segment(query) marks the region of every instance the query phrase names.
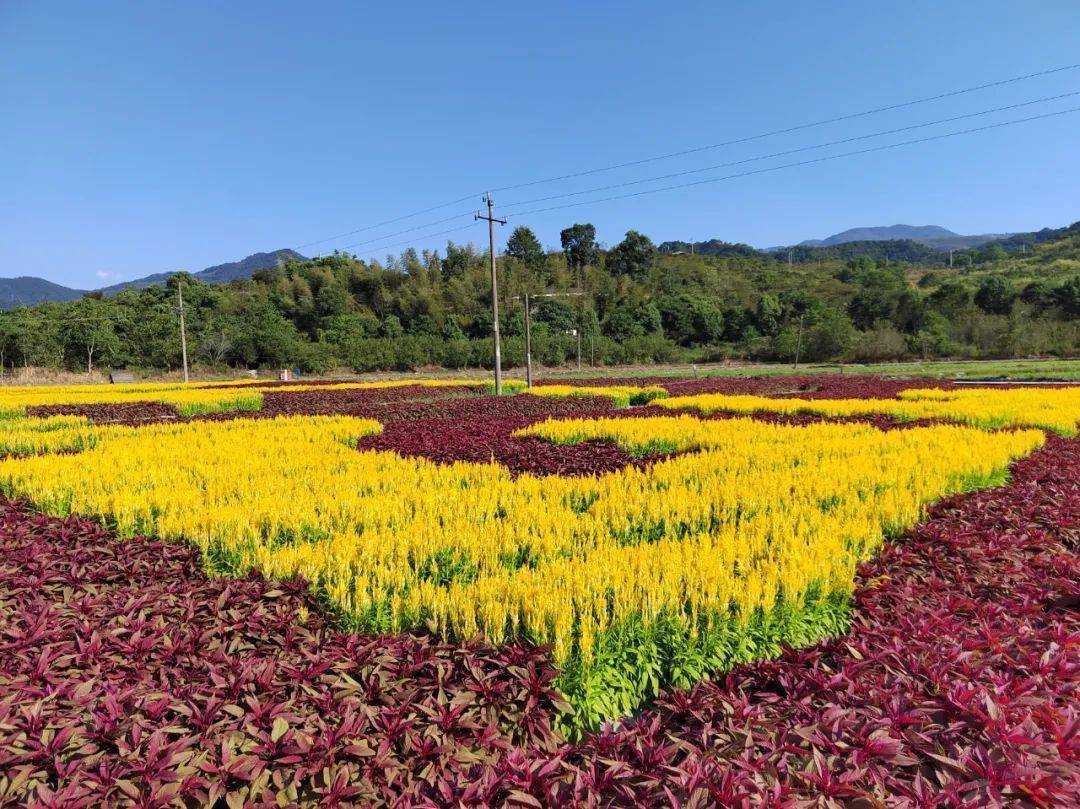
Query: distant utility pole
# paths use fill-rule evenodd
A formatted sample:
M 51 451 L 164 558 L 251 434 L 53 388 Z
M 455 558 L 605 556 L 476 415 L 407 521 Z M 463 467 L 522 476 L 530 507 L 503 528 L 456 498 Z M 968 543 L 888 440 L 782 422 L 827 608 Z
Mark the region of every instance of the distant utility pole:
M 533 386 L 533 373 L 531 357 L 531 322 L 530 301 L 529 294 L 525 292 L 524 297 L 525 344 L 526 362 L 526 386 L 531 389 Z
M 180 330 L 183 373 L 183 379 L 184 383 L 189 383 L 189 374 L 187 353 L 185 316 L 182 292 L 182 279 L 178 279 L 177 287 L 179 303 Z
M 528 388 L 533 387 L 533 375 L 531 353 L 531 302 L 532 298 L 578 297 L 582 296 L 584 292 L 551 292 L 531 295 L 527 293 L 521 296 L 514 296 L 510 300 L 523 300 L 524 304 L 525 324 L 526 383 Z M 581 368 L 581 343 L 580 328 L 575 329 L 578 340 L 578 368 Z
M 487 215 L 482 215 L 480 211 L 476 213 L 474 219 L 487 221 L 489 225 L 489 249 L 491 280 L 493 322 L 495 395 L 502 395 L 502 380 L 500 334 L 498 300 L 498 290 L 495 247 L 494 226 L 496 222 L 502 225 L 506 224 L 506 219 L 499 219 L 494 216 L 494 204 L 489 193 L 484 196 L 487 209 Z
M 799 325 L 794 363 L 794 368 L 797 369 L 799 364 L 803 335 L 803 327 L 805 312 L 799 315 Z
M 949 251 L 949 267 L 953 269 L 953 256 L 954 252 L 951 248 Z
M 793 263 L 793 250 L 789 249 L 788 252 L 788 263 L 790 267 Z

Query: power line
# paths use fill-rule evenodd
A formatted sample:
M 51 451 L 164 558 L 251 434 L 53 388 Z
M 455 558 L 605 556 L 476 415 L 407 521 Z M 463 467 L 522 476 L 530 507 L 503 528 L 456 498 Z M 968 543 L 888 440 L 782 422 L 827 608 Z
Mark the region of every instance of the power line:
M 518 206 L 578 196 L 668 179 L 702 173 L 728 167 L 800 153 L 899 133 L 1010 110 L 1080 95 L 1080 90 L 1071 92 L 936 120 L 862 135 L 845 138 L 836 140 L 713 165 L 650 177 L 616 183 L 587 189 L 508 203 L 503 208 L 513 208 Z
M 390 238 L 430 227 L 439 224 L 456 220 L 466 216 L 472 216 L 474 212 L 470 211 L 429 222 L 382 236 L 354 243 L 339 249 L 351 249 L 375 242 L 383 241 Z
M 436 232 L 435 233 L 421 234 L 411 238 L 388 244 L 375 246 L 367 249 L 367 252 L 385 249 L 406 244 L 411 244 L 418 240 L 422 240 L 457 232 L 473 228 L 473 222 L 465 225 Z M 344 250 L 351 249 L 352 246 L 347 246 L 339 249 Z
M 1080 112 L 1080 106 L 1064 110 L 962 130 L 842 153 L 712 178 L 629 193 L 530 210 L 507 215 L 512 218 L 604 202 L 642 196 L 655 193 L 692 187 L 791 168 L 821 163 L 848 157 L 866 154 L 1000 128 L 1027 122 L 1055 117 L 1075 112 Z
M 895 110 L 1018 82 L 1080 68 L 1080 63 L 1036 72 L 916 99 L 822 120 L 769 131 L 722 142 L 611 165 L 493 189 L 493 191 L 504 191 L 584 176 L 673 158 L 752 141 L 765 138 Z
M 906 101 L 751 135 L 721 142 L 643 158 L 490 189 L 496 192 L 512 190 L 565 180 L 650 163 L 803 130 L 904 108 L 1073 70 L 1080 68 L 1079 63 L 1029 73 Z M 479 191 L 446 202 L 321 239 L 299 244 L 296 248 L 304 248 L 333 241 L 416 217 L 475 199 L 484 193 Z M 472 211 L 439 221 L 448 221 L 458 216 L 471 215 Z M 437 223 L 426 223 L 417 229 Z
M 462 203 L 475 198 L 477 194 L 472 194 L 454 200 L 418 211 L 352 230 L 344 233 L 298 245 L 298 248 L 308 247 L 345 237 L 401 221 L 448 207 L 452 205 Z
M 931 136 L 806 160 L 712 178 L 629 193 L 507 214 L 507 218 L 519 218 L 529 215 L 598 203 L 636 197 L 666 191 L 692 187 L 791 168 L 821 163 L 848 157 L 871 153 L 1000 128 L 1017 124 L 1054 117 L 1080 111 L 1078 107 L 1059 111 Z M 472 223 L 428 234 L 420 234 L 412 238 L 371 248 L 371 250 L 381 250 L 461 231 L 472 228 Z

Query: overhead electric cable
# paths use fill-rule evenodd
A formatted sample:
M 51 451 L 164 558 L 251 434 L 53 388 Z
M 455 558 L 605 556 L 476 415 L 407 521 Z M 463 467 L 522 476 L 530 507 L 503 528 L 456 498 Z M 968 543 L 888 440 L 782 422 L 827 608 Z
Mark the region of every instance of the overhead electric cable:
M 1080 106 L 1059 111 L 957 131 L 831 155 L 712 178 L 629 193 L 530 210 L 513 214 L 507 214 L 508 218 L 515 218 L 562 209 L 642 196 L 655 193 L 699 186 L 744 177 L 767 173 L 795 167 L 817 164 L 853 156 L 878 152 L 901 147 L 996 129 L 1032 121 L 1046 119 L 1080 111 Z
M 472 194 L 418 211 L 359 228 L 333 236 L 298 245 L 298 248 L 307 247 L 331 241 L 401 221 L 438 210 L 476 198 L 479 194 Z
M 1044 76 L 1055 74 L 1080 68 L 1080 63 L 1031 73 L 912 100 L 888 105 L 817 121 L 769 131 L 712 144 L 576 172 L 491 189 L 492 193 L 506 191 L 546 183 L 559 181 L 678 157 L 816 127 L 909 107 Z
M 508 191 L 636 166 L 803 130 L 913 106 L 1065 72 L 1080 69 L 1080 62 L 1025 74 L 856 112 L 759 133 L 721 142 L 563 174 L 489 189 L 493 192 Z M 449 201 L 324 238 L 297 245 L 298 249 L 333 241 L 419 216 L 478 198 L 484 193 L 478 191 Z M 440 221 L 448 221 L 458 216 L 471 215 L 471 210 Z
M 473 210 L 463 214 L 459 214 L 425 223 L 409 228 L 386 234 L 383 236 L 354 243 L 342 249 L 349 249 L 395 237 L 402 234 L 409 233 L 436 225 L 452 221 L 467 215 L 471 218 L 473 215 Z
M 668 179 L 711 171 L 723 168 L 805 152 L 913 130 L 972 118 L 1080 95 L 1080 90 L 1071 92 L 989 109 L 872 133 L 776 152 L 708 166 L 569 192 L 502 204 L 503 209 L 552 200 L 561 199 Z
M 415 237 L 388 244 L 367 248 L 367 252 L 384 249 L 414 242 L 415 241 L 431 238 L 472 228 L 474 224 L 470 222 L 469 224 L 436 232 L 435 233 L 421 234 Z M 363 242 L 358 244 L 345 246 L 339 249 L 346 250 L 351 250 Z

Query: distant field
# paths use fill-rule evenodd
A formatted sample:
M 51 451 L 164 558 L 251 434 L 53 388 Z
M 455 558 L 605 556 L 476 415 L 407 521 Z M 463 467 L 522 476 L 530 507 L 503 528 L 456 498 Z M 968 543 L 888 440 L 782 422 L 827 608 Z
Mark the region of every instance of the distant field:
M 873 374 L 891 377 L 917 377 L 966 380 L 1029 380 L 1080 381 L 1080 358 L 1074 359 L 1045 359 L 902 362 L 866 364 L 800 364 L 797 368 L 789 364 L 770 363 L 674 365 L 586 366 L 579 370 L 573 367 L 536 369 L 536 379 L 548 381 L 603 377 L 633 379 L 652 377 L 715 377 L 720 378 L 819 374 Z M 490 369 L 427 369 L 410 372 L 379 372 L 358 375 L 350 372 L 298 376 L 296 380 L 375 381 L 442 378 L 488 380 L 493 376 Z M 61 386 L 108 384 L 108 376 L 102 372 L 91 375 L 30 368 L 27 373 L 22 370 L 0 376 L 0 387 L 32 385 Z M 252 379 L 247 374 L 216 372 L 193 372 L 192 383 L 202 383 Z M 180 383 L 180 373 L 176 371 L 139 377 L 139 383 Z M 504 369 L 506 379 L 524 379 L 524 368 L 513 367 Z M 264 382 L 276 379 L 276 373 L 264 371 L 259 379 Z
M 1080 381 L 1080 359 L 1038 359 L 1031 360 L 971 361 L 939 361 L 866 364 L 801 364 L 796 368 L 788 364 L 637 366 L 621 368 L 585 369 L 581 371 L 553 371 L 543 374 L 544 378 L 577 378 L 601 375 L 608 377 L 691 376 L 722 377 L 824 373 L 848 373 L 966 379 L 1061 380 Z

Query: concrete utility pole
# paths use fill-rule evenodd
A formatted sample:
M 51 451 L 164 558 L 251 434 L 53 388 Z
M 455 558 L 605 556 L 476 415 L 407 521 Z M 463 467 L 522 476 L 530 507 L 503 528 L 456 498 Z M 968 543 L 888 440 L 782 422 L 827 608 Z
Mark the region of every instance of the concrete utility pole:
M 524 293 L 525 344 L 526 362 L 526 386 L 531 389 L 533 386 L 533 374 L 531 356 L 531 326 L 530 297 L 528 293 Z
M 184 307 L 182 292 L 182 280 L 178 279 L 177 287 L 179 303 L 180 331 L 182 356 L 183 374 L 183 379 L 184 383 L 189 383 L 189 375 L 186 340 L 186 331 Z
M 797 338 L 797 343 L 794 361 L 794 368 L 797 369 L 799 364 L 803 335 L 803 327 L 805 312 L 799 315 L 799 326 Z
M 495 392 L 497 396 L 502 394 L 502 380 L 500 334 L 498 302 L 498 291 L 494 231 L 494 225 L 497 221 L 501 225 L 506 225 L 506 220 L 495 218 L 493 209 L 494 205 L 489 193 L 484 198 L 487 208 L 487 216 L 483 215 L 478 211 L 473 219 L 487 221 L 489 225 L 489 250 L 492 294 L 493 327 L 494 347 L 494 364 Z
M 521 296 L 514 296 L 509 300 L 524 300 L 525 326 L 526 383 L 528 388 L 533 387 L 533 375 L 531 355 L 531 302 L 533 298 L 578 297 L 583 296 L 583 292 L 552 292 L 548 293 L 531 294 L 527 293 Z M 578 369 L 581 365 L 581 344 L 580 329 L 575 329 L 578 339 Z

